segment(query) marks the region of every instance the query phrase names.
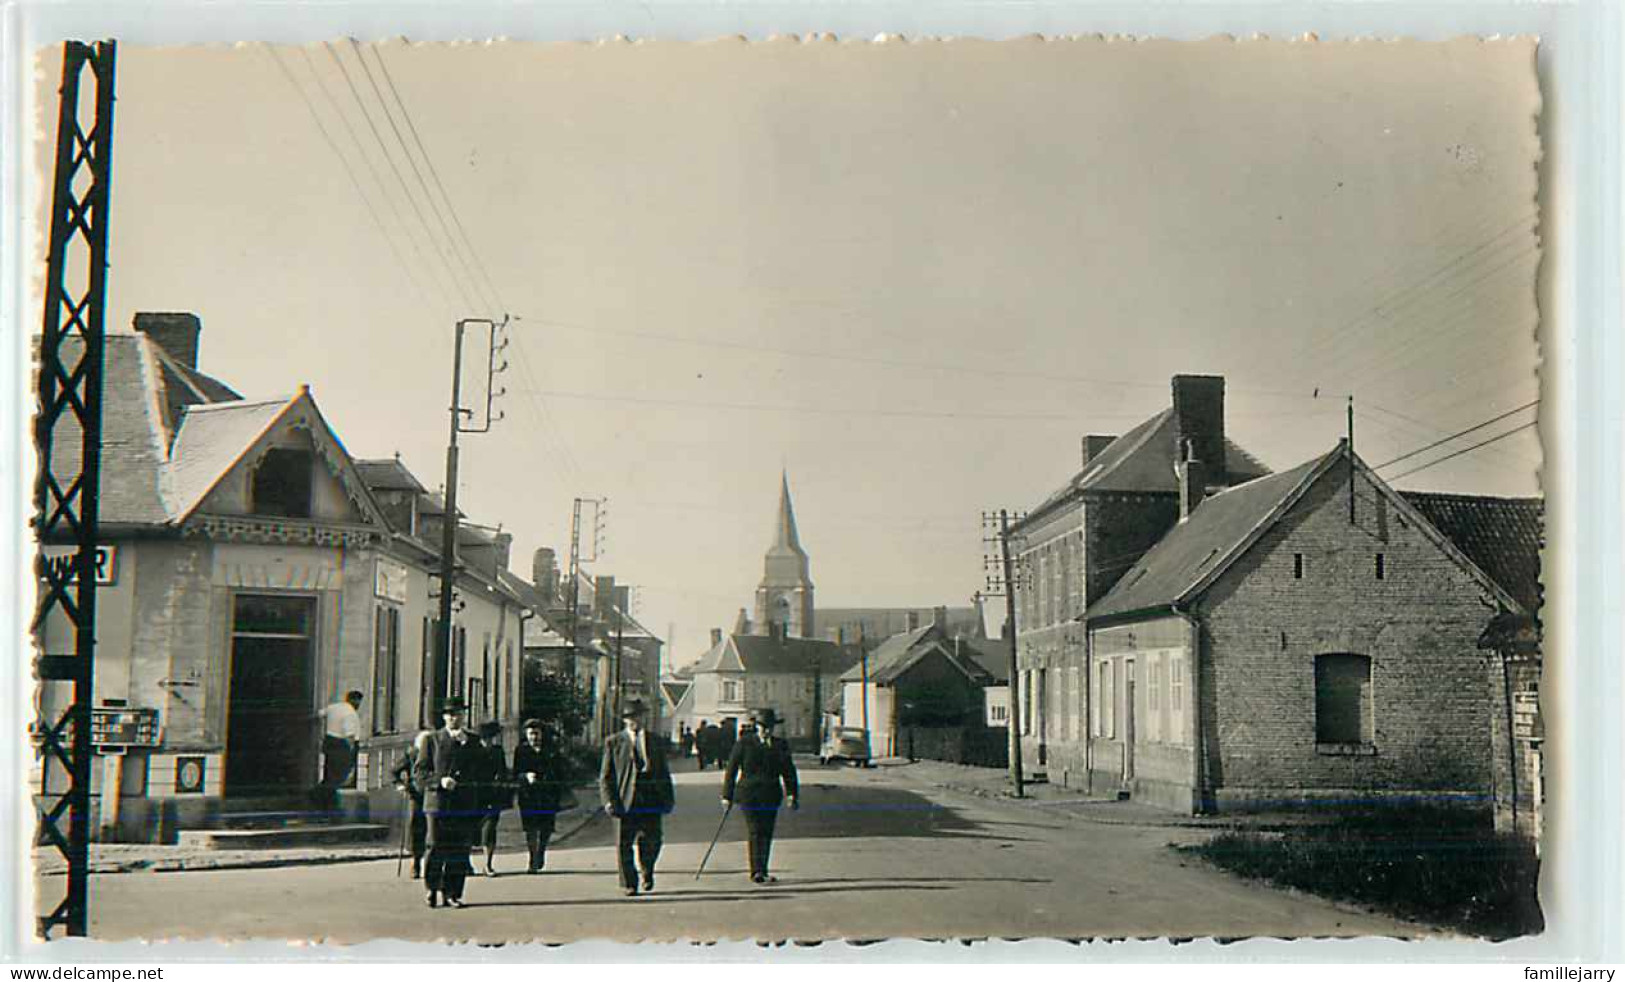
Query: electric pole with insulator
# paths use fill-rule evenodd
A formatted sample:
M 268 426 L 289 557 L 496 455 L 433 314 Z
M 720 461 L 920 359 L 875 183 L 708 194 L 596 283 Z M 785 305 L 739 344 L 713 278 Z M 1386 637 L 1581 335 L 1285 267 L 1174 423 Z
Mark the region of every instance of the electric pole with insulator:
M 1008 634 L 1009 709 L 1007 715 L 1009 770 L 1012 793 L 1016 798 L 1024 796 L 1020 735 L 1020 687 L 1016 633 L 1015 570 L 1019 563 L 1011 559 L 1010 546 L 1012 515 L 1003 508 L 996 513 L 983 512 L 983 529 L 994 534 L 984 538 L 984 543 L 998 545 L 998 555 L 983 561 L 988 574 L 986 595 L 1003 595 L 1006 601 Z M 1018 513 L 1013 520 L 1019 523 L 1024 516 Z

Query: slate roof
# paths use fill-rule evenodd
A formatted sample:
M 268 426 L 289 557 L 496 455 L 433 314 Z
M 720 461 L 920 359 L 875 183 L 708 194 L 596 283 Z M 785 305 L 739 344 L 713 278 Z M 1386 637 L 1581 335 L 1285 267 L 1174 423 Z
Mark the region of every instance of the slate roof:
M 1091 620 L 1160 609 L 1190 601 L 1241 555 L 1336 463 L 1351 460 L 1361 473 L 1401 509 L 1420 511 L 1404 496 L 1392 489 L 1341 443 L 1334 450 L 1285 472 L 1261 478 L 1207 497 L 1191 515 L 1168 532 L 1107 594 L 1088 609 L 1086 616 Z M 1442 531 L 1430 525 L 1423 512 L 1417 525 L 1489 590 L 1502 594 L 1502 602 L 1519 602 Z
M 1113 441 L 1066 483 L 1030 512 L 1029 521 L 1074 496 L 1089 491 L 1158 492 L 1178 493 L 1174 468 L 1176 460 L 1175 415 L 1171 406 L 1149 418 Z M 1247 451 L 1227 438 L 1225 442 L 1228 483 L 1237 484 L 1268 475 L 1270 470 Z
M 675 707 L 679 705 L 692 685 L 690 681 L 678 681 L 667 679 L 659 683 L 662 694 L 668 703 Z
M 1544 539 L 1544 507 L 1541 498 L 1511 498 L 1410 491 L 1400 493 L 1462 552 L 1531 613 L 1541 607 L 1541 549 Z
M 886 685 L 893 682 L 933 652 L 940 651 L 951 662 L 978 682 L 989 681 L 986 671 L 968 654 L 955 656 L 953 641 L 947 638 L 931 624 L 913 631 L 898 634 L 888 638 L 868 656 L 867 679 L 872 684 Z M 845 672 L 841 677 L 841 682 L 862 682 L 864 678 L 864 666 L 860 663 Z
M 293 399 L 261 402 L 238 402 L 192 406 L 187 410 L 176 435 L 171 456 L 174 465 L 170 468 L 172 517 L 184 517 L 199 505 L 208 493 L 242 457 L 258 438 L 271 428 L 293 404 Z
M 1176 525 L 1141 558 L 1106 595 L 1087 610 L 1089 619 L 1169 606 L 1193 588 L 1208 572 L 1224 564 L 1231 554 L 1305 485 L 1310 477 L 1339 452 L 1335 451 L 1282 473 L 1256 479 L 1205 498 L 1187 520 Z
M 835 678 L 861 657 L 855 649 L 824 640 L 801 638 L 779 638 L 751 635 L 729 635 L 705 654 L 695 666 L 694 673 L 737 672 L 772 674 L 811 674 L 816 666 L 826 677 Z
M 1009 644 L 1003 639 L 986 639 L 974 641 L 968 640 L 961 641 L 961 653 L 977 664 L 989 677 L 993 684 L 1009 684 Z
M 354 463 L 364 482 L 373 491 L 406 491 L 423 494 L 428 492 L 404 464 L 398 458 L 357 460 Z

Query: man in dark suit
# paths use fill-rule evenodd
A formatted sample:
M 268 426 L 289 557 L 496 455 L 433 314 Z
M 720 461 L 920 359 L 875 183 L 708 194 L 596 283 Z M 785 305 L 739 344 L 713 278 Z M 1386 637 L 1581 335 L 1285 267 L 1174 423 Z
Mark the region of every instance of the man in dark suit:
M 759 885 L 776 881 L 767 871 L 778 810 L 786 799 L 793 810 L 799 808 L 798 780 L 788 743 L 773 734 L 778 721 L 775 710 L 768 708 L 754 712 L 755 733 L 748 729 L 740 736 L 728 760 L 722 795 L 723 806 L 727 807 L 737 803 L 745 818 L 748 836 L 748 854 L 751 880 Z
M 529 859 L 527 873 L 538 873 L 544 868 L 547 845 L 554 831 L 557 816 L 568 782 L 565 763 L 550 744 L 550 740 L 539 719 L 527 719 L 522 726 L 524 740 L 514 750 L 511 774 L 517 786 L 517 804 L 526 840 Z
M 633 700 L 621 713 L 625 728 L 607 739 L 604 747 L 599 783 L 604 811 L 618 820 L 618 852 L 621 889 L 627 897 L 654 890 L 654 869 L 662 843 L 662 817 L 674 808 L 674 788 L 662 740 L 652 736 L 643 727 L 644 709 L 641 702 Z
M 414 778 L 425 793 L 429 851 L 424 871 L 428 906 L 437 907 L 442 896 L 448 907 L 463 907 L 464 880 L 472 871 L 469 856 L 481 814 L 485 753 L 478 739 L 465 727 L 465 702 L 456 696 L 444 700 L 441 711 L 444 727 L 431 734 L 414 767 Z

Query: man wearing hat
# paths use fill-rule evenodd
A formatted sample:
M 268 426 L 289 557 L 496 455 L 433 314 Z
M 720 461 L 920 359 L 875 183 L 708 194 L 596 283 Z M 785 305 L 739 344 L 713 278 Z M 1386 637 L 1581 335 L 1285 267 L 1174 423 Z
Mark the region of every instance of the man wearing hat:
M 768 872 L 770 850 L 779 808 L 786 797 L 792 809 L 799 809 L 797 774 L 788 744 L 773 733 L 779 718 L 771 707 L 753 712 L 756 734 L 747 729 L 738 740 L 728 760 L 722 795 L 724 807 L 737 803 L 745 818 L 748 836 L 748 854 L 751 880 L 759 885 L 776 881 Z
M 654 871 L 662 841 L 662 817 L 674 808 L 674 788 L 662 741 L 651 737 L 643 726 L 644 708 L 641 702 L 633 699 L 621 713 L 625 728 L 605 741 L 599 783 L 604 811 L 618 820 L 618 852 L 621 889 L 626 896 L 636 896 L 641 888 L 645 893 L 654 890 Z
M 465 878 L 473 871 L 468 856 L 480 818 L 485 755 L 479 740 L 465 726 L 466 703 L 459 697 L 450 697 L 442 702 L 441 715 L 445 725 L 430 735 L 414 767 L 414 777 L 425 795 L 425 808 L 428 820 L 428 855 L 424 871 L 428 906 L 437 907 L 442 896 L 447 907 L 462 907 Z
M 511 773 L 517 788 L 517 802 L 529 857 L 527 873 L 539 873 L 545 865 L 546 848 L 553 832 L 566 784 L 564 763 L 548 742 L 543 725 L 538 719 L 526 719 L 522 725 L 523 740 L 514 751 Z

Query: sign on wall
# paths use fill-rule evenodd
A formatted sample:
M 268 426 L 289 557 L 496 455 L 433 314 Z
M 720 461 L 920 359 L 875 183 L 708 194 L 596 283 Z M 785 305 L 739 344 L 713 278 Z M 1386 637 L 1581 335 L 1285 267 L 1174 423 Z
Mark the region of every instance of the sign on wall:
M 378 598 L 404 604 L 407 596 L 408 567 L 380 557 L 376 563 L 375 586 L 375 594 Z
M 117 545 L 98 545 L 95 551 L 95 583 L 99 586 L 108 586 L 115 584 L 117 552 Z M 65 578 L 71 573 L 77 550 L 68 550 L 59 551 L 46 551 L 44 558 L 47 565 L 58 578 Z
M 203 756 L 188 756 L 176 758 L 175 779 L 175 793 L 180 794 L 202 794 L 205 786 L 207 761 Z
M 158 710 L 150 708 L 93 708 L 91 719 L 93 744 L 100 746 L 157 746 L 159 742 Z

